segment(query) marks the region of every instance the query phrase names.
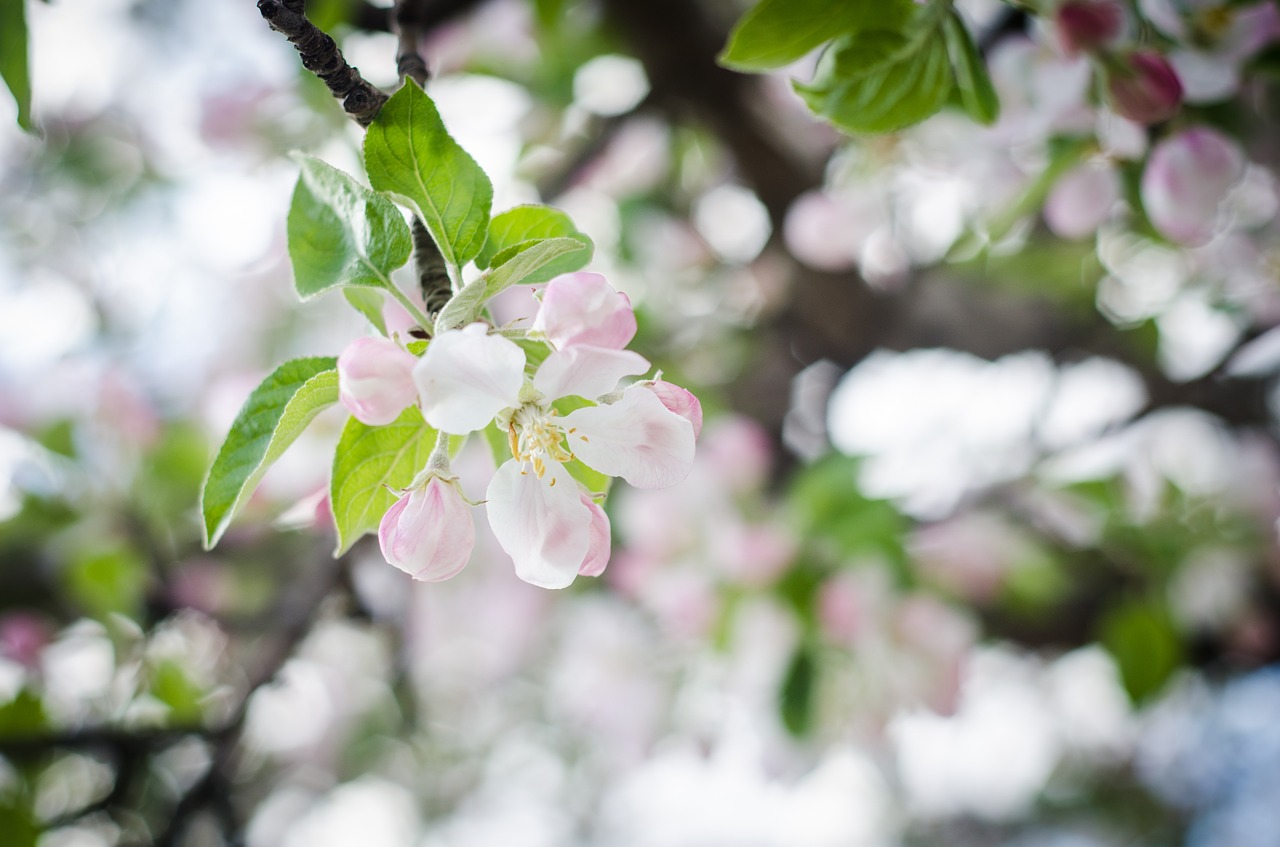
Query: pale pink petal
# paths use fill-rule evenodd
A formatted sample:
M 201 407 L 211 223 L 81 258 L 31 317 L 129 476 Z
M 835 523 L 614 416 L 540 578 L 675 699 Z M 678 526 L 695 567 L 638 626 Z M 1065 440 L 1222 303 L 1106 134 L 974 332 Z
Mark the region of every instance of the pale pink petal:
M 543 334 L 559 350 L 580 344 L 620 350 L 628 344 L 636 333 L 636 321 L 629 300 L 610 285 L 602 276 L 592 273 L 573 273 L 557 277 L 549 282 L 543 295 L 541 306 L 533 322 L 532 330 Z
M 552 352 L 539 368 L 534 378 L 534 387 L 551 399 L 572 395 L 593 399 L 616 390 L 621 377 L 641 374 L 649 370 L 649 361 L 632 351 L 589 346 L 574 346 Z
M 389 339 L 378 337 L 361 337 L 352 342 L 338 358 L 337 367 L 339 380 L 340 402 L 360 421 L 371 426 L 386 425 L 395 420 L 403 410 L 418 399 L 413 379 L 413 369 L 417 361 L 414 356 Z
M 528 583 L 546 588 L 562 588 L 571 584 L 587 557 L 591 544 L 592 513 L 582 502 L 579 489 L 569 473 L 557 462 L 549 462 L 542 478 L 518 461 L 510 460 L 502 465 L 493 476 L 486 494 L 488 518 L 497 541 L 514 561 L 517 576 Z
M 1237 143 L 1218 131 L 1204 127 L 1192 127 L 1164 140 L 1153 149 L 1142 177 L 1141 192 L 1144 206 L 1152 222 L 1159 231 L 1172 240 L 1188 244 L 1200 244 L 1209 240 L 1215 232 L 1221 203 L 1243 175 L 1245 164 L 1244 154 Z
M 695 445 L 693 426 L 689 421 L 667 409 L 655 394 L 642 385 L 627 388 L 616 403 L 576 410 L 565 417 L 563 422 L 569 447 L 584 463 L 605 474 L 621 477 L 634 486 L 642 488 L 661 488 L 677 484 L 687 476 L 693 461 Z
M 441 581 L 456 575 L 468 562 L 475 543 L 474 523 L 468 506 L 455 486 L 434 476 L 424 487 L 415 489 L 392 505 L 384 515 L 379 528 L 379 544 L 388 562 L 422 581 Z
M 689 421 L 692 425 L 695 439 L 699 437 L 703 427 L 703 415 L 700 402 L 697 397 L 686 389 L 663 380 L 654 380 L 643 384 L 654 393 L 667 409 Z
M 516 405 L 524 377 L 525 353 L 514 343 L 500 336 L 488 335 L 485 325 L 477 323 L 459 330 L 447 330 L 432 340 L 425 354 L 415 367 L 413 373 L 425 419 L 433 426 L 448 433 L 463 434 L 482 428 L 502 409 Z
M 1054 186 L 1046 202 L 1044 210 L 1045 222 L 1056 235 L 1068 239 L 1078 239 L 1093 235 L 1101 224 L 1109 217 L 1120 196 L 1120 179 L 1114 168 L 1105 164 L 1086 163 L 1068 172 Z
M 581 502 L 591 511 L 591 517 L 588 552 L 579 569 L 579 575 L 588 576 L 599 576 L 604 570 L 609 561 L 611 552 L 611 525 L 608 517 L 600 505 L 584 493 L 580 493 Z

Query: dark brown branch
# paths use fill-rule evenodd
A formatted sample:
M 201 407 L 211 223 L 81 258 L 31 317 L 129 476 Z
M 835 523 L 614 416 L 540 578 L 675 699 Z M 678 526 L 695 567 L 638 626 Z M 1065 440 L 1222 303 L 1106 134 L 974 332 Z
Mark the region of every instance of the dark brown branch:
M 304 67 L 318 76 L 341 102 L 345 111 L 362 127 L 369 126 L 388 96 L 363 78 L 356 69 L 348 64 L 332 38 L 320 30 L 304 16 L 305 0 L 258 0 L 258 8 L 271 27 L 286 36 L 300 54 Z
M 425 0 L 396 0 L 392 20 L 398 43 L 396 59 L 397 63 L 397 71 L 400 76 L 410 78 L 425 88 L 429 73 L 426 62 L 418 51 L 418 45 L 423 33 L 423 23 Z

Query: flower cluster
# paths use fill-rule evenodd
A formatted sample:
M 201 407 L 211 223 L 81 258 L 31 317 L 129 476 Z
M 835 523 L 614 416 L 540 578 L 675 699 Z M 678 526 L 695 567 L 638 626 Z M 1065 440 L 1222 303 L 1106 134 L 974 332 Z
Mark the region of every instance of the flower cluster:
M 428 464 L 382 519 L 379 536 L 386 560 L 417 578 L 432 581 L 450 578 L 464 567 L 474 544 L 474 529 L 468 505 L 448 467 L 448 435 L 465 435 L 494 425 L 504 437 L 512 457 L 499 465 L 486 491 L 487 516 L 496 539 L 513 560 L 520 579 L 547 588 L 567 587 L 577 575 L 601 574 L 610 555 L 610 521 L 598 502 L 604 493 L 585 490 L 571 471 L 574 463 L 645 489 L 675 485 L 688 475 L 702 421 L 700 403 L 690 392 L 655 377 L 618 388 L 622 379 L 647 373 L 650 362 L 626 348 L 637 330 L 630 302 L 597 274 L 575 273 L 548 282 L 524 347 L 481 322 L 438 333 L 418 359 L 388 339 L 360 339 L 349 347 L 338 362 L 341 401 L 359 420 L 375 425 L 388 423 L 415 401 L 429 424 L 441 432 L 441 443 Z

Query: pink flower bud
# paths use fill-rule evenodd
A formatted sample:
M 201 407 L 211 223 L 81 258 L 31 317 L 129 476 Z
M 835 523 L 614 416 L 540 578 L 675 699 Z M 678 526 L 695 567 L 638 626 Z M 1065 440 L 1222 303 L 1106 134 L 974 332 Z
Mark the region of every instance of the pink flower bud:
M 540 308 L 530 329 L 542 333 L 558 350 L 577 345 L 600 347 L 617 350 L 624 349 L 636 333 L 636 320 L 628 298 L 614 289 L 601 275 L 590 273 L 571 273 L 552 279 L 546 287 Z
M 1169 239 L 1186 244 L 1201 244 L 1213 237 L 1220 204 L 1244 173 L 1244 156 L 1238 144 L 1218 131 L 1204 127 L 1193 127 L 1163 140 L 1152 151 L 1142 178 L 1141 193 L 1145 209 L 1153 225 Z
M 475 544 L 474 524 L 469 507 L 454 483 L 433 475 L 425 485 L 411 490 L 388 509 L 379 526 L 379 541 L 382 552 L 388 562 L 418 580 L 432 582 L 453 578 L 467 564 Z
M 28 668 L 34 668 L 39 665 L 40 655 L 44 648 L 53 638 L 53 628 L 45 618 L 30 612 L 16 611 L 0 617 L 0 654 Z
M 1047 199 L 1044 209 L 1045 222 L 1056 235 L 1068 239 L 1079 239 L 1093 234 L 1110 214 L 1120 196 L 1120 180 L 1115 170 L 1110 165 L 1086 164 L 1067 172 L 1055 185 Z
M 654 392 L 665 407 L 670 411 L 689 421 L 692 425 L 695 439 L 699 437 L 703 424 L 703 416 L 700 402 L 697 397 L 687 390 L 668 382 L 659 379 L 646 383 L 647 387 Z
M 1060 40 L 1066 54 L 1073 56 L 1081 52 L 1093 51 L 1115 40 L 1120 34 L 1124 24 L 1124 9 L 1117 0 L 1068 0 L 1058 7 L 1055 16 Z
M 337 365 L 339 377 L 340 401 L 359 421 L 372 426 L 386 425 L 395 420 L 403 410 L 417 401 L 417 391 L 412 376 L 416 358 L 389 339 L 378 337 L 363 337 L 352 342 L 339 357 Z
M 600 505 L 584 493 L 580 493 L 581 502 L 590 509 L 591 517 L 588 552 L 578 572 L 582 576 L 599 576 L 604 570 L 609 561 L 611 552 L 611 525 L 608 517 Z
M 1147 51 L 1138 51 L 1129 55 L 1126 66 L 1111 71 L 1108 80 L 1108 87 L 1114 110 L 1123 117 L 1147 125 L 1158 123 L 1172 118 L 1179 110 L 1183 94 L 1183 87 L 1176 73 L 1166 59 L 1158 53 Z

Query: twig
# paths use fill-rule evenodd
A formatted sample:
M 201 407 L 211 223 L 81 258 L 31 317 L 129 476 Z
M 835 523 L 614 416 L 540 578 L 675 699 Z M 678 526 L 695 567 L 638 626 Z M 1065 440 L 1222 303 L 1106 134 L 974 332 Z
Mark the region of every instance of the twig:
M 418 51 L 418 43 L 423 32 L 422 23 L 424 4 L 423 0 L 396 0 L 392 18 L 393 28 L 398 40 L 397 55 L 397 71 L 401 77 L 409 77 L 425 88 L 429 73 L 426 62 Z
M 356 69 L 348 64 L 332 38 L 320 30 L 304 16 L 305 0 L 258 0 L 257 5 L 263 17 L 273 29 L 285 35 L 300 54 L 304 67 L 316 74 L 342 103 L 344 110 L 362 127 L 369 126 L 388 96 L 363 78 Z

